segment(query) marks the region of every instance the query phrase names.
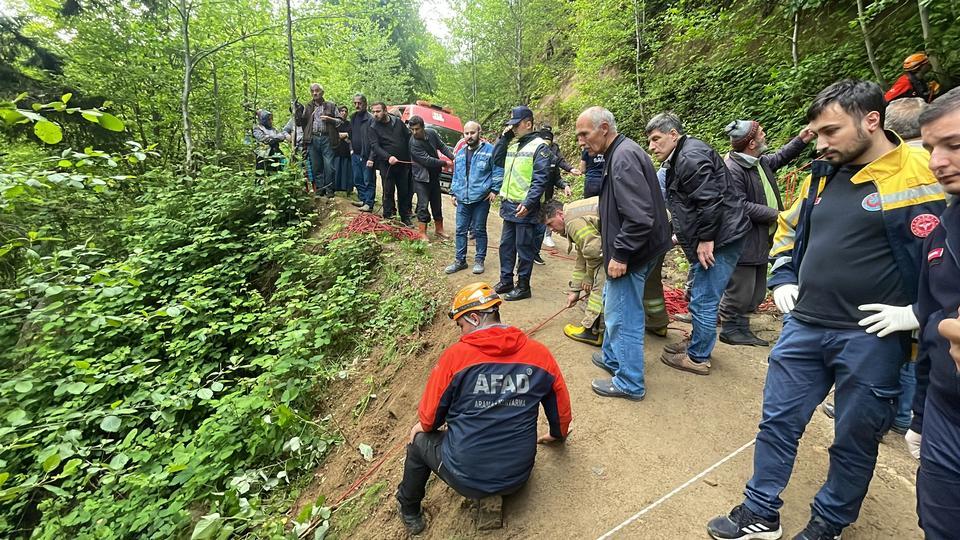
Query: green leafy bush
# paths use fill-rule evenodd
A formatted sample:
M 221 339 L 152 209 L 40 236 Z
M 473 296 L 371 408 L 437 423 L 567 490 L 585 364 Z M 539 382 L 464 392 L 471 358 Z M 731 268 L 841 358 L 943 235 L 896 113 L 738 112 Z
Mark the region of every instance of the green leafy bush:
M 110 249 L 52 240 L 18 271 L 13 285 L 0 290 L 0 494 L 0 535 L 45 538 L 170 538 L 188 534 L 203 513 L 194 535 L 206 539 L 238 532 L 283 535 L 282 520 L 269 521 L 270 494 L 316 464 L 339 438 L 323 421 L 313 421 L 314 397 L 358 346 L 358 339 L 385 324 L 374 308 L 380 295 L 369 288 L 380 265 L 382 248 L 372 236 L 351 237 L 330 242 L 310 242 L 311 212 L 298 175 L 291 173 L 260 180 L 251 174 L 210 167 L 191 178 L 156 170 L 141 175 L 121 208 L 101 207 L 114 239 Z M 407 331 L 432 318 L 428 316 L 410 312 L 411 322 L 399 321 Z M 69 187 L 52 185 L 45 196 L 52 197 Z

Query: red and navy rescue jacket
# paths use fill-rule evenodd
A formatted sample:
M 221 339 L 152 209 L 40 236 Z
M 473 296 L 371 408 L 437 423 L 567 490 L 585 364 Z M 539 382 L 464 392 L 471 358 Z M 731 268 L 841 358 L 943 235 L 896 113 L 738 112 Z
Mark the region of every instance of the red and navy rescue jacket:
M 424 431 L 434 431 L 446 423 L 448 430 L 441 451 L 443 468 L 460 479 L 464 486 L 485 493 L 495 493 L 522 485 L 528 479 L 535 461 L 539 407 L 543 406 L 552 436 L 562 439 L 566 437 L 571 419 L 569 395 L 559 366 L 547 348 L 514 326 L 495 326 L 468 333 L 443 353 L 432 371 L 419 406 L 419 419 Z
M 951 423 L 960 426 L 960 374 L 949 352 L 950 344 L 939 334 L 938 327 L 940 322 L 946 318 L 957 318 L 960 304 L 960 207 L 955 203 L 942 214 L 940 223 L 925 241 L 924 248 L 925 256 L 921 272 L 918 299 L 914 306 L 914 311 L 920 323 L 920 343 L 916 374 L 917 386 L 913 404 L 914 414 L 911 429 L 921 434 L 925 406 L 932 401 L 945 414 Z

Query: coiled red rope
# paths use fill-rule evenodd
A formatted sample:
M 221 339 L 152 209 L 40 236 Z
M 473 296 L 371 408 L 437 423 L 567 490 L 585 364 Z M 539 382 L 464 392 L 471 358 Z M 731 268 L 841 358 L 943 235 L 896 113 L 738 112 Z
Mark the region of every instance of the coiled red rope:
M 416 231 L 401 225 L 396 225 L 384 220 L 375 214 L 369 213 L 360 213 L 350 220 L 345 228 L 333 235 L 332 239 L 342 238 L 353 235 L 360 234 L 369 234 L 386 233 L 399 240 L 418 240 L 419 236 Z
M 688 303 L 685 297 L 685 291 L 666 285 L 663 288 L 664 301 L 667 312 L 670 316 L 689 312 L 688 311 Z

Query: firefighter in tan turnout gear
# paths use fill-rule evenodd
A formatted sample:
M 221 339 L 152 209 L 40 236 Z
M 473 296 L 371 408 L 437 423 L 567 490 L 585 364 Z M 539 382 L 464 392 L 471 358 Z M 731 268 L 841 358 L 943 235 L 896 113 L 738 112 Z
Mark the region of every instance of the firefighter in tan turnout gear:
M 599 197 L 591 197 L 563 205 L 560 201 L 550 201 L 542 207 L 541 218 L 550 230 L 564 236 L 569 242 L 568 252 L 575 249 L 577 257 L 569 284 L 568 305 L 573 307 L 581 298 L 588 297 L 584 317 L 579 325 L 569 324 L 564 327 L 564 334 L 573 340 L 601 347 L 603 339 L 603 304 L 602 293 L 606 275 L 603 269 L 602 243 L 600 234 Z M 665 309 L 662 286 L 658 272 L 645 288 L 643 301 L 645 306 L 647 330 L 657 335 L 665 335 L 669 319 Z

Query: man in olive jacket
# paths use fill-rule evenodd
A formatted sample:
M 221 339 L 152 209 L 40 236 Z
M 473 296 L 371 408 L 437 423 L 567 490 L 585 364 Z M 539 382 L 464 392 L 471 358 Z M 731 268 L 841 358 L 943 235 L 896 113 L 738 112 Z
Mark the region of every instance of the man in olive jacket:
M 666 169 L 666 196 L 678 242 L 691 265 L 693 280 L 689 307 L 693 322 L 692 338 L 665 346 L 661 361 L 670 367 L 700 375 L 709 375 L 711 354 L 716 342 L 716 324 L 719 301 L 740 256 L 745 236 L 750 229 L 750 222 L 744 213 L 742 196 L 734 189 L 730 174 L 718 153 L 703 141 L 685 135 L 682 124 L 676 115 L 668 112 L 656 115 L 646 126 L 650 148 Z
M 743 207 L 752 227 L 746 235 L 742 253 L 721 300 L 719 308 L 720 317 L 723 322 L 719 340 L 731 345 L 767 346 L 768 342 L 757 337 L 750 329 L 747 314 L 755 311 L 765 297 L 769 254 L 778 214 L 784 209 L 775 172 L 798 157 L 813 137 L 813 133 L 806 129 L 775 153 L 763 156 L 767 148 L 765 131 L 757 121 L 739 120 L 731 123 L 724 129 L 730 138 L 732 150 L 725 160 L 734 188 L 744 199 Z
M 609 379 L 595 379 L 592 384 L 593 391 L 600 396 L 624 398 L 635 401 L 643 400 L 646 391 L 644 383 L 644 346 L 645 316 L 643 299 L 646 279 L 658 258 L 670 249 L 672 243 L 664 200 L 659 194 L 659 184 L 651 159 L 636 142 L 617 133 L 615 120 L 611 112 L 601 107 L 591 107 L 579 115 L 576 124 L 577 142 L 594 155 L 604 153 L 606 170 L 602 179 L 599 206 L 603 259 L 607 277 L 604 289 L 604 307 L 605 335 L 601 351 L 593 356 L 593 363 L 613 376 Z

